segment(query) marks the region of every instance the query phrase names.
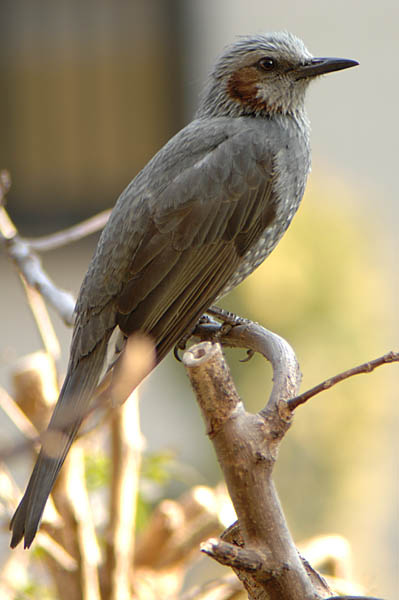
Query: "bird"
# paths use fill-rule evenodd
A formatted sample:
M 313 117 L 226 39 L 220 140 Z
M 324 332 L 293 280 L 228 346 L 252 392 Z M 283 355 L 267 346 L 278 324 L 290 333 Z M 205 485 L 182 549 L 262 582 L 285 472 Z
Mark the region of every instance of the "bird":
M 150 336 L 155 346 L 157 364 L 192 329 L 210 306 L 245 279 L 272 251 L 290 224 L 301 201 L 310 167 L 310 128 L 305 106 L 305 94 L 310 82 L 321 75 L 355 66 L 357 61 L 339 58 L 315 58 L 295 34 L 280 32 L 241 36 L 225 49 L 211 71 L 200 98 L 199 107 L 192 121 L 166 143 L 122 192 L 101 235 L 80 290 L 75 310 L 76 316 L 66 376 L 47 431 L 58 439 L 57 451 L 50 453 L 42 446 L 25 492 L 11 521 L 11 547 L 16 547 L 24 537 L 24 547 L 29 548 L 35 538 L 47 500 L 70 447 L 78 432 L 104 374 L 117 363 L 127 339 L 137 331 Z

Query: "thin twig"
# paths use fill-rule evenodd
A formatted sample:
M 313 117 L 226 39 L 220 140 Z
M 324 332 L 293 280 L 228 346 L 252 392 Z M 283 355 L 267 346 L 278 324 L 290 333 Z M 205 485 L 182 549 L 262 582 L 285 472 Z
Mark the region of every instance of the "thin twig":
M 22 273 L 18 273 L 22 282 L 29 306 L 43 343 L 44 348 L 49 355 L 55 360 L 56 360 L 60 357 L 61 351 L 60 345 L 42 295 L 36 288 L 29 285 Z
M 29 441 L 28 443 L 23 443 L 23 449 L 25 450 L 27 446 L 31 447 L 32 443 L 39 441 L 39 435 L 35 427 L 29 418 L 28 418 L 4 389 L 0 387 L 0 407 L 12 422 Z M 11 451 L 8 449 L 4 454 L 0 451 L 0 461 L 13 454 L 14 447 Z
M 78 570 L 77 560 L 69 553 L 50 535 L 45 531 L 38 531 L 37 540 L 39 547 L 47 552 L 51 556 L 61 569 L 69 572 L 73 572 Z
M 42 267 L 40 259 L 31 249 L 28 244 L 21 239 L 16 232 L 17 231 L 6 211 L 4 207 L 0 207 L 0 240 L 8 255 L 15 263 L 20 273 L 22 273 L 28 284 L 39 291 L 43 297 L 58 313 L 67 325 L 72 325 L 74 321 L 74 315 L 75 299 L 70 293 L 60 289 L 53 283 Z
M 394 352 L 392 351 L 384 355 L 375 359 L 352 368 L 338 374 L 324 381 L 316 386 L 297 396 L 287 401 L 288 408 L 292 411 L 305 402 L 314 396 L 325 390 L 329 389 L 338 383 L 355 375 L 371 372 L 378 367 L 385 364 L 389 364 L 395 362 L 399 362 L 399 352 Z
M 151 371 L 155 363 L 155 355 L 153 343 L 146 337 L 135 335 L 128 340 L 122 357 L 117 367 L 110 393 L 114 406 L 123 405 L 115 415 L 111 423 L 112 474 L 105 572 L 106 597 L 112 600 L 129 597 L 130 593 L 131 572 L 134 554 L 134 538 L 139 482 L 142 442 L 139 417 L 137 384 Z
M 21 276 L 26 284 L 40 293 L 46 301 L 56 310 L 67 325 L 73 325 L 74 317 L 75 299 L 70 293 L 60 289 L 54 284 L 45 272 L 38 257 L 34 252 L 31 245 L 20 237 L 16 228 L 5 208 L 5 197 L 11 185 L 11 180 L 8 172 L 4 170 L 0 172 L 0 243 L 5 249 L 8 255 L 15 263 Z M 48 328 L 49 319 L 42 307 L 36 312 L 30 301 L 30 306 L 33 312 L 46 348 L 55 356 L 59 353 L 54 336 L 43 335 Z M 39 308 L 39 299 L 33 303 Z
M 35 238 L 23 238 L 23 241 L 33 250 L 40 252 L 46 252 L 66 245 L 79 240 L 92 234 L 102 229 L 108 221 L 111 211 L 109 208 L 77 224 L 49 235 Z
M 75 520 L 76 528 L 75 532 L 77 545 L 79 549 L 80 577 L 82 589 L 82 598 L 89 600 L 101 600 L 99 576 L 98 568 L 101 561 L 101 553 L 98 542 L 93 520 L 94 514 L 91 509 L 85 480 L 84 457 L 84 451 L 81 446 L 75 445 L 70 451 L 66 482 L 66 487 L 69 503 L 69 508 L 72 512 Z M 64 489 L 61 493 L 65 493 Z
M 109 591 L 107 596 L 111 600 L 130 597 L 131 575 L 134 554 L 135 528 L 142 444 L 139 419 L 138 396 L 137 389 L 117 412 L 111 422 L 111 438 L 113 467 L 110 500 L 110 521 L 109 525 L 106 566 Z

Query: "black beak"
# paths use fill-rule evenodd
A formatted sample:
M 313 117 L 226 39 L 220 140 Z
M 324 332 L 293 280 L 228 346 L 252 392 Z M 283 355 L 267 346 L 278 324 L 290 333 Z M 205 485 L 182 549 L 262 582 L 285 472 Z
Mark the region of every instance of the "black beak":
M 313 58 L 307 63 L 296 68 L 297 74 L 297 79 L 314 77 L 331 72 L 341 70 L 359 65 L 357 61 L 348 59 L 336 58 Z

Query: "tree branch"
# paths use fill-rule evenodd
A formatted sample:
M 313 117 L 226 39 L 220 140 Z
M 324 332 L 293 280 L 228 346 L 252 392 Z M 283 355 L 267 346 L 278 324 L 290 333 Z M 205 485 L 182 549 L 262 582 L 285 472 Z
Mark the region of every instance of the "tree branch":
M 195 345 L 183 355 L 183 362 L 188 373 L 225 478 L 238 518 L 238 525 L 227 530 L 238 529 L 239 535 L 223 535 L 225 542 L 210 541 L 203 549 L 218 561 L 229 565 L 234 569 L 249 593 L 249 598 L 282 599 L 333 598 L 327 584 L 307 562 L 299 557 L 285 523 L 271 477 L 279 444 L 289 427 L 294 409 L 314 395 L 353 375 L 370 372 L 381 365 L 399 361 L 399 353 L 392 352 L 337 375 L 301 395 L 297 395 L 300 382 L 299 368 L 294 352 L 286 341 L 254 323 L 235 318 L 225 318 L 226 313 L 212 307 L 211 314 L 233 326 L 228 328 L 211 318 L 197 326 L 194 332 L 194 337 L 216 341 L 231 347 L 243 347 L 260 353 L 272 363 L 274 387 L 266 405 L 257 415 L 251 415 L 245 411 L 236 391 L 218 345 L 205 342 Z M 237 552 L 237 545 L 250 553 Z M 348 596 L 336 597 L 342 600 L 352 600 Z M 251 575 L 249 565 L 257 565 Z
M 399 352 L 394 352 L 392 351 L 384 355 L 375 359 L 352 368 L 338 374 L 324 381 L 316 386 L 297 396 L 287 401 L 288 408 L 292 411 L 305 402 L 314 396 L 353 376 L 371 372 L 381 365 L 388 364 L 395 362 L 399 362 Z
M 111 422 L 112 478 L 110 489 L 109 523 L 107 537 L 107 548 L 105 570 L 105 596 L 111 600 L 130 597 L 131 575 L 134 554 L 135 526 L 140 469 L 142 446 L 142 439 L 139 420 L 139 397 L 136 389 L 124 405 L 116 412 Z
M 279 443 L 288 429 L 290 422 L 286 412 L 281 410 L 282 401 L 278 396 L 278 388 L 275 381 L 272 398 L 261 412 L 255 415 L 246 412 L 236 391 L 219 344 L 201 342 L 184 353 L 183 361 L 197 397 L 205 421 L 208 434 L 211 439 L 226 480 L 227 486 L 237 514 L 245 549 L 251 552 L 252 561 L 256 553 L 262 567 L 253 574 L 249 584 L 247 571 L 243 580 L 250 598 L 274 600 L 314 600 L 317 596 L 296 549 L 286 524 L 271 477 Z M 235 342 L 243 343 L 238 327 L 244 327 L 244 331 L 251 339 L 249 347 L 262 347 L 262 351 L 273 364 L 277 364 L 283 346 L 285 356 L 287 343 L 281 344 L 281 337 L 272 342 L 273 333 L 268 332 L 264 342 L 258 325 L 233 327 L 229 335 L 235 333 Z M 294 360 L 294 378 L 279 373 L 278 384 L 284 397 L 296 393 L 299 381 L 296 375 L 298 371 Z M 247 569 L 237 568 L 239 576 Z M 231 558 L 230 565 L 234 567 L 238 564 Z M 293 350 L 287 355 L 292 357 Z
M 0 244 L 4 247 L 7 254 L 17 267 L 18 271 L 26 286 L 33 288 L 41 294 L 48 304 L 52 306 L 68 326 L 73 325 L 74 317 L 75 300 L 72 294 L 58 288 L 44 271 L 39 258 L 33 250 L 32 241 L 23 240 L 18 234 L 17 229 L 5 209 L 5 197 L 11 186 L 11 179 L 7 170 L 1 170 L 0 175 Z M 98 228 L 98 224 L 104 221 L 104 212 L 101 220 L 100 215 L 89 220 L 89 225 L 85 222 L 75 227 L 80 232 L 80 236 L 87 235 L 93 231 L 93 220 Z M 58 245 L 61 245 L 60 240 L 67 244 L 72 239 L 77 239 L 76 233 L 72 235 L 69 229 L 66 233 L 61 231 L 57 235 Z M 40 328 L 40 318 L 38 319 L 39 330 L 45 330 L 49 323 L 49 318 Z M 39 315 L 43 315 L 43 310 L 39 313 L 35 313 L 34 307 L 30 305 L 37 321 Z M 54 240 L 49 243 L 47 238 L 47 249 L 50 249 L 52 243 L 55 248 Z M 46 346 L 56 348 L 54 341 L 54 335 L 51 343 Z M 39 246 L 46 247 L 46 243 L 39 239 Z M 36 307 L 38 308 L 38 300 L 36 300 Z
M 10 259 L 12 259 L 28 284 L 40 292 L 47 302 L 56 310 L 63 320 L 69 326 L 73 325 L 74 315 L 75 299 L 70 293 L 60 289 L 53 283 L 43 269 L 39 258 L 31 249 L 29 245 L 20 238 L 4 207 L 0 207 L 0 242 L 5 249 Z
M 61 247 L 79 240 L 92 234 L 102 229 L 108 221 L 111 212 L 110 208 L 101 212 L 77 224 L 54 233 L 50 235 L 34 238 L 23 238 L 23 241 L 33 250 L 39 252 L 46 252 Z

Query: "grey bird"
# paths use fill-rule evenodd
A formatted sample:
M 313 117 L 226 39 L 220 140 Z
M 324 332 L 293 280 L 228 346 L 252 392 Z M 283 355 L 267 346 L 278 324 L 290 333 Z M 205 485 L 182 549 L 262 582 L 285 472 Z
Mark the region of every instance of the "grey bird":
M 241 282 L 270 254 L 291 222 L 303 195 L 310 164 L 309 125 L 303 102 L 309 82 L 317 76 L 357 65 L 357 61 L 335 58 L 314 58 L 299 39 L 287 32 L 241 37 L 224 52 L 212 70 L 194 120 L 172 138 L 150 161 L 121 194 L 103 231 L 79 293 L 68 371 L 47 431 L 60 438 L 56 453 L 48 453 L 42 448 L 24 495 L 11 521 L 13 548 L 24 538 L 25 548 L 30 546 L 36 534 L 46 502 L 69 449 L 89 408 L 94 393 L 108 367 L 111 345 L 120 350 L 124 340 L 134 332 L 143 332 L 154 340 L 158 362 L 192 329 L 211 304 Z

